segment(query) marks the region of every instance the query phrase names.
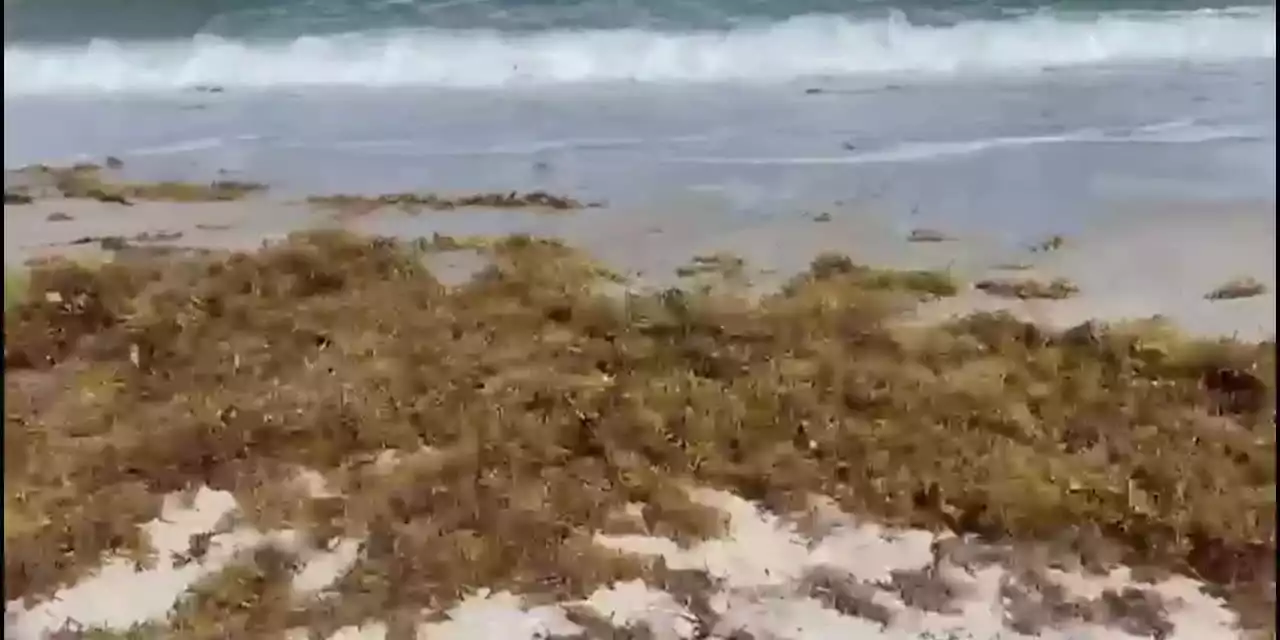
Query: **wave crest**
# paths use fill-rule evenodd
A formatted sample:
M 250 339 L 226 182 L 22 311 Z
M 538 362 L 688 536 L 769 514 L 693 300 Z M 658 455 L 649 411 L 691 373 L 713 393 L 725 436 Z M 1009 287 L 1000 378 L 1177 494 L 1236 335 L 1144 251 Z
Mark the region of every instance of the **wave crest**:
M 318 86 L 396 87 L 403 86 L 472 88 L 613 81 L 671 82 L 776 81 L 810 76 L 907 73 L 950 74 L 1032 71 L 1051 67 L 1172 61 L 1207 62 L 1274 58 L 1276 39 L 1274 7 L 1212 11 L 1102 14 L 1086 19 L 1044 14 L 1003 21 L 972 21 L 944 27 L 912 25 L 901 19 L 859 20 L 835 16 L 806 16 L 772 24 L 720 32 L 658 32 L 635 29 L 558 31 L 518 34 L 487 31 L 426 30 L 370 32 L 304 37 L 289 41 L 240 41 L 201 35 L 190 40 L 150 43 L 102 41 L 75 47 L 23 45 L 5 46 L 5 96 L 112 91 L 163 91 L 203 85 L 251 88 Z

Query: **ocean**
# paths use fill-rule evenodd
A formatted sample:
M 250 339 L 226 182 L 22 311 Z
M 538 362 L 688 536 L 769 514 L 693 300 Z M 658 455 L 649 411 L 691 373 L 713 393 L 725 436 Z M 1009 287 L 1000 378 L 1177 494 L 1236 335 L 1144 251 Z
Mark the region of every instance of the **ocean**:
M 171 178 L 241 175 L 270 182 L 284 192 L 551 188 L 641 209 L 728 211 L 746 221 L 813 208 L 859 207 L 940 225 L 999 228 L 1014 236 L 1071 229 L 1133 206 L 1175 201 L 1270 201 L 1275 199 L 1275 4 L 1241 6 L 1205 0 L 1139 0 L 1042 3 L 1014 0 L 5 0 L 5 166 L 119 157 L 141 176 Z

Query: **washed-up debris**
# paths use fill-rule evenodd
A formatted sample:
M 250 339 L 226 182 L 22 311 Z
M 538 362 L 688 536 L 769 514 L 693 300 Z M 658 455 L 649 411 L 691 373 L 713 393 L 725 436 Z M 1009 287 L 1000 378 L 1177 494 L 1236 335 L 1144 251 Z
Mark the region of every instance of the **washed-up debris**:
M 977 282 L 973 287 L 993 296 L 1025 300 L 1032 299 L 1042 299 L 1061 300 L 1077 295 L 1080 291 L 1079 287 L 1066 278 L 1056 278 L 1047 282 L 1031 278 L 1022 279 L 990 279 Z
M 1267 286 L 1256 278 L 1250 277 L 1238 277 L 1230 280 L 1210 291 L 1205 297 L 1210 300 L 1217 301 L 1239 299 L 1258 296 L 1267 292 Z
M 338 210 L 339 215 L 363 215 L 382 208 L 396 208 L 411 212 L 426 211 L 449 211 L 464 208 L 527 209 L 561 212 L 603 206 L 599 203 L 583 203 L 571 197 L 556 195 L 541 191 L 522 193 L 513 191 L 483 193 L 451 197 L 430 193 L 404 193 L 373 196 L 342 194 L 312 197 L 307 200 L 315 205 Z
M 912 230 L 908 236 L 908 241 L 916 243 L 929 243 L 944 242 L 953 240 L 954 238 L 940 231 L 926 228 L 918 228 Z

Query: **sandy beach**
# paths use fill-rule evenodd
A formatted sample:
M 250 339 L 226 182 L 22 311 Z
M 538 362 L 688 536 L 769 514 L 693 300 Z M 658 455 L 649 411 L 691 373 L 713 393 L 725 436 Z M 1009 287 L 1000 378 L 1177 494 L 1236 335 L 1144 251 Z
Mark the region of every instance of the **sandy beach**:
M 1141 205 L 1090 229 L 1013 246 L 996 233 L 920 227 L 859 204 L 783 212 L 751 225 L 697 200 L 659 209 L 333 205 L 264 195 L 208 203 L 62 196 L 54 191 L 5 209 L 6 331 L 6 637 L 567 638 L 1159 638 L 1204 640 L 1274 634 L 1274 516 L 1275 203 Z M 614 320 L 614 303 L 670 305 L 669 286 L 687 290 L 683 338 L 650 334 L 658 320 Z M 431 243 L 423 276 L 374 236 Z M 5 193 L 30 193 L 30 175 L 9 173 Z M 972 313 L 1007 310 L 1047 337 L 1028 338 L 1029 325 Z M 605 264 L 614 275 L 596 286 L 587 264 Z M 515 233 L 560 240 L 563 245 L 501 239 Z M 578 442 L 577 429 L 598 429 L 601 444 Z M 848 383 L 841 401 L 822 387 Z M 1083 428 L 1094 444 L 1072 449 Z M 291 236 L 316 229 L 352 235 Z M 70 543 L 63 563 L 47 555 Z
M 306 202 L 306 198 L 194 203 L 137 202 L 129 206 L 92 200 L 57 198 L 5 209 L 5 264 L 18 265 L 43 256 L 104 257 L 100 238 L 143 238 L 138 244 L 246 251 L 304 229 L 343 229 L 360 234 L 405 238 L 521 234 L 560 238 L 628 275 L 639 288 L 680 285 L 678 269 L 696 255 L 730 254 L 744 261 L 747 279 L 756 291 L 770 291 L 806 268 L 815 256 L 832 250 L 856 257 L 859 262 L 885 268 L 946 270 L 967 281 L 1065 278 L 1079 286 L 1079 294 L 1053 301 L 992 296 L 973 289 L 924 306 L 920 313 L 931 320 L 969 312 L 1006 310 L 1037 323 L 1063 328 L 1091 320 L 1132 320 L 1162 316 L 1189 333 L 1255 340 L 1275 339 L 1276 208 L 1274 202 L 1116 205 L 1116 214 L 1064 239 L 1061 248 L 1035 252 L 1035 242 L 1011 243 L 996 230 L 919 227 L 871 207 L 831 203 L 816 209 L 785 212 L 757 222 L 748 222 L 713 203 L 685 200 L 665 209 L 603 208 L 555 216 L 542 211 L 471 208 L 463 212 L 413 215 L 394 207 L 364 207 L 354 217 Z M 1260 294 L 1226 301 L 1208 300 L 1206 294 L 1240 277 L 1255 279 L 1264 287 Z M 466 277 L 470 271 L 449 268 L 478 264 L 463 257 L 438 264 L 454 277 Z M 912 232 L 924 232 L 925 241 L 912 241 Z
M 4 20 L 5 504 L 5 637 L 17 640 L 1223 640 L 1276 638 L 1276 31 L 1274 2 L 1176 0 L 6 0 Z

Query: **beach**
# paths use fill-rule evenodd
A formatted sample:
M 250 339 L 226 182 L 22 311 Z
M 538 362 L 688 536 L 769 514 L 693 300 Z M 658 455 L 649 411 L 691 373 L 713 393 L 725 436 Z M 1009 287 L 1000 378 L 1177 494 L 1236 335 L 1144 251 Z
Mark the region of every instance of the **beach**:
M 1105 359 L 1112 348 L 1165 373 L 1138 373 L 1115 397 L 1085 379 L 1085 396 L 1063 396 L 1057 401 L 1091 402 L 1101 421 L 1113 410 L 1150 414 L 1170 438 L 1227 438 L 1219 446 L 1249 447 L 1235 470 L 1220 466 L 1215 453 L 1156 453 L 1206 471 L 1195 474 L 1210 486 L 1182 491 L 1213 491 L 1208 471 L 1246 478 L 1274 467 L 1274 368 L 1252 358 L 1274 358 L 1275 204 L 1187 205 L 1127 211 L 1125 218 L 1074 235 L 1047 235 L 1041 242 L 1010 246 L 995 235 L 917 227 L 903 234 L 899 222 L 872 211 L 834 206 L 746 225 L 708 208 L 699 216 L 624 211 L 562 194 L 449 194 L 290 198 L 231 185 L 148 185 L 120 180 L 124 168 L 24 169 L 7 176 L 11 194 L 36 194 L 25 204 L 5 205 L 5 255 L 8 274 L 33 264 L 32 280 L 14 298 L 32 300 L 6 313 L 6 405 L 16 408 L 7 423 L 6 484 L 23 487 L 6 496 L 7 583 L 27 585 L 27 597 L 41 590 L 54 596 L 25 603 L 12 598 L 6 608 L 14 637 L 39 638 L 51 633 L 132 633 L 132 637 L 228 637 L 245 633 L 322 638 L 408 637 L 1247 637 L 1275 609 L 1264 594 L 1271 575 L 1244 554 L 1241 565 L 1195 565 L 1194 578 L 1178 574 L 1176 557 L 1149 557 L 1140 562 L 1107 534 L 1089 539 L 1088 501 L 1001 524 L 1021 532 L 1015 538 L 974 538 L 970 525 L 912 526 L 942 513 L 913 497 L 905 510 L 846 493 L 848 480 L 831 485 L 822 450 L 857 435 L 858 409 L 840 420 L 855 420 L 790 455 L 816 455 L 819 466 L 805 473 L 781 450 L 752 444 L 751 473 L 766 473 L 769 484 L 754 502 L 743 498 L 742 487 L 759 486 L 742 475 L 747 467 L 706 475 L 695 462 L 690 475 L 642 489 L 647 497 L 611 515 L 601 496 L 571 498 L 600 454 L 586 451 L 581 463 L 564 464 L 537 434 L 541 428 L 514 413 L 489 426 L 509 442 L 490 455 L 532 455 L 523 467 L 497 466 L 493 489 L 514 494 L 473 493 L 486 480 L 448 478 L 454 448 L 468 449 L 468 430 L 405 431 L 381 423 L 379 401 L 398 406 L 414 384 L 394 373 L 400 358 L 427 358 L 446 384 L 482 376 L 475 392 L 448 392 L 438 402 L 459 402 L 449 420 L 473 423 L 491 410 L 472 403 L 484 397 L 498 405 L 528 406 L 528 393 L 566 394 L 568 404 L 542 420 L 582 420 L 586 408 L 612 395 L 610 389 L 625 382 L 633 394 L 655 393 L 634 383 L 662 372 L 665 355 L 640 370 L 614 368 L 602 342 L 591 348 L 592 327 L 619 311 L 670 299 L 664 292 L 682 288 L 715 330 L 683 349 L 710 349 L 706 366 L 715 366 L 716 340 L 736 342 L 769 325 L 770 341 L 798 330 L 795 339 L 833 346 L 828 328 L 863 325 L 863 331 L 887 331 L 883 338 L 927 360 L 893 363 L 872 347 L 845 346 L 854 358 L 872 358 L 842 375 L 903 394 L 918 384 L 920 400 L 900 400 L 902 414 L 881 414 L 886 422 L 977 419 L 995 410 L 996 424 L 1038 429 L 1027 405 L 1046 421 L 1063 425 L 1031 438 L 1051 440 L 1072 434 L 1072 410 L 1053 409 L 1038 402 L 1022 406 L 1022 393 L 1043 394 L 1030 380 L 1000 382 L 1016 374 L 1059 385 L 1052 376 L 1115 375 L 1085 367 L 1074 373 L 1050 374 L 1079 348 L 1083 326 Z M 779 344 L 779 353 L 724 379 L 713 368 L 688 379 L 726 385 L 719 393 L 697 401 L 696 384 L 685 402 L 711 402 L 705 409 L 722 413 L 702 436 L 676 429 L 664 438 L 713 437 L 715 425 L 778 423 L 766 414 L 731 408 L 762 392 L 755 402 L 777 402 L 756 385 L 824 384 L 804 381 L 828 365 Z M 441 497 L 417 526 L 390 534 L 423 545 L 418 552 L 397 546 L 393 556 L 413 567 L 401 580 L 456 580 L 446 591 L 419 592 L 353 585 L 389 568 L 373 564 L 369 537 L 382 530 L 375 511 L 355 507 L 360 503 L 398 505 L 397 492 L 426 490 L 418 483 L 443 481 Z M 1014 463 L 1007 445 L 982 445 L 991 436 L 966 429 L 931 438 L 939 450 L 910 456 L 910 448 L 923 446 L 912 435 L 880 435 L 887 453 L 851 449 L 835 459 L 919 464 L 932 456 L 960 456 L 942 467 L 966 477 L 970 464 L 997 466 Z M 229 407 L 280 413 L 281 423 L 332 429 L 324 409 L 337 398 L 357 398 L 358 432 L 298 442 L 300 457 L 273 452 L 260 427 L 226 421 Z M 57 521 L 89 528 L 72 538 L 91 549 L 133 548 L 131 530 L 147 539 L 145 550 L 108 553 L 96 568 L 90 554 L 77 582 L 41 567 L 42 543 L 28 536 Z M 965 355 L 943 345 L 940 335 L 1023 336 L 1034 325 L 1046 333 L 1046 343 L 1027 343 L 1014 349 L 1046 349 L 1023 374 L 993 356 Z M 1239 388 L 1222 396 L 1203 379 L 1162 401 L 1190 403 L 1170 413 L 1158 398 L 1160 384 L 1183 389 L 1179 376 L 1221 375 L 1223 370 L 1258 380 L 1263 394 L 1245 402 L 1260 404 L 1224 410 L 1224 398 L 1245 398 Z M 1092 492 L 1130 475 L 1124 471 L 1108 480 L 1080 452 L 1045 458 L 1072 479 L 1059 486 L 1060 478 L 1048 477 L 1047 491 L 1067 491 L 1058 501 L 1093 484 Z M 53 507 L 39 492 L 56 490 L 43 477 L 105 483 L 84 499 L 84 508 Z M 1248 539 L 1273 531 L 1274 492 L 1233 497 L 1258 529 Z M 1030 498 L 981 481 L 970 489 L 948 489 L 962 503 L 972 496 L 984 501 L 1010 501 L 1002 508 L 1028 508 Z M 476 319 L 453 316 L 453 341 L 436 335 L 432 287 L 452 287 L 449 303 Z M 469 552 L 448 528 L 431 533 L 431 522 L 448 522 L 471 500 L 479 510 L 460 531 L 492 536 Z M 513 528 L 551 526 L 559 507 L 569 519 L 588 517 L 560 543 L 524 537 Z M 623 421 L 613 450 L 602 459 L 631 468 L 623 452 L 631 447 L 653 447 Z M 232 402 L 220 412 L 229 442 L 198 435 L 210 427 L 188 410 Z M 170 400 L 146 399 L 159 384 L 204 385 L 203 376 L 222 377 L 214 387 L 193 386 Z M 123 538 L 90 534 L 96 509 L 119 509 L 111 518 Z M 405 331 L 423 332 L 415 347 L 422 355 L 382 350 Z M 531 494 L 497 480 L 522 467 L 537 476 Z M 66 450 L 60 469 L 29 467 L 40 450 Z M 239 436 L 261 457 L 219 459 Z M 506 324 L 499 334 L 474 342 L 470 322 Z M 153 420 L 173 420 L 174 432 L 146 445 Z M 367 239 L 400 239 L 424 253 L 394 259 L 394 245 Z M 338 278 L 313 294 L 292 294 L 280 288 Z M 483 553 L 517 553 L 513 575 Z M 96 286 L 74 273 L 114 273 L 110 264 L 126 270 Z M 1148 488 L 1160 515 L 1186 507 L 1162 501 L 1162 489 Z M 661 420 L 662 393 L 634 420 Z M 303 295 L 283 317 L 274 308 L 276 296 Z M 113 451 L 124 458 L 103 468 L 102 452 L 85 459 L 73 451 Z M 1205 369 L 1200 358 L 1225 358 L 1243 369 Z M 1218 355 L 1193 355 L 1223 335 L 1241 346 L 1212 347 Z M 545 515 L 521 526 L 524 499 Z M 71 269 L 67 276 L 40 281 L 39 269 Z M 286 349 L 312 351 L 299 370 Z M 785 434 L 834 409 L 834 406 L 783 428 Z M 539 329 L 541 314 L 571 314 Z M 1127 430 L 1103 437 L 1132 447 Z M 515 294 L 527 311 L 515 311 L 502 301 Z M 250 260 L 230 263 L 222 252 L 243 252 Z M 68 345 L 60 331 L 90 332 Z M 234 316 L 208 316 L 213 308 L 243 310 Z M 574 362 L 584 348 L 603 360 Z M 435 277 L 404 274 L 425 264 Z M 1011 311 L 1008 321 L 974 312 Z M 136 277 L 153 283 L 130 295 Z M 832 257 L 855 254 L 866 267 Z M 914 404 L 937 394 L 937 408 Z M 929 339 L 948 320 L 961 323 Z M 157 378 L 159 359 L 175 358 Z M 963 364 L 928 358 L 978 358 Z M 1227 591 L 1213 591 L 1210 581 L 1222 581 Z M 593 555 L 611 549 L 623 559 Z M 1193 514 L 1210 507 L 1196 498 Z
M 934 320 L 980 311 L 1011 311 L 1023 319 L 1062 329 L 1091 320 L 1119 321 L 1163 317 L 1192 334 L 1256 340 L 1275 339 L 1275 203 L 1265 201 L 1199 204 L 1185 202 L 1122 207 L 1069 235 L 1049 233 L 1013 243 L 1003 230 L 915 226 L 872 206 L 835 202 L 749 222 L 713 201 L 683 203 L 683 209 L 645 211 L 603 206 L 568 212 L 524 207 L 509 209 L 479 206 L 456 212 L 412 212 L 396 206 L 354 206 L 354 214 L 303 198 L 271 197 L 233 202 L 139 202 L 128 205 L 84 199 L 56 198 L 8 208 L 5 218 L 5 260 L 10 266 L 49 256 L 80 256 L 97 261 L 112 253 L 101 249 L 103 238 L 142 239 L 137 244 L 247 251 L 309 229 L 342 229 L 358 234 L 409 239 L 434 236 L 501 236 L 516 233 L 558 238 L 583 249 L 630 278 L 634 286 L 649 289 L 687 284 L 679 269 L 696 256 L 731 255 L 743 262 L 744 280 L 757 292 L 770 292 L 809 266 L 822 252 L 842 252 L 876 267 L 946 271 L 969 282 L 1064 278 L 1081 290 L 1060 300 L 1021 299 L 972 291 L 926 304 L 920 314 Z M 1205 297 L 1222 284 L 1245 278 L 1258 281 L 1263 291 L 1239 300 L 1217 301 Z M 462 258 L 436 266 L 455 278 L 466 278 L 479 263 Z M 1059 237 L 1062 245 L 1037 252 L 1037 244 Z
M 16 0 L 5 4 L 5 638 L 531 639 L 1246 639 L 1275 637 L 1275 6 L 1229 6 L 1194 0 L 1111 4 L 947 1 L 796 2 L 254 1 Z

